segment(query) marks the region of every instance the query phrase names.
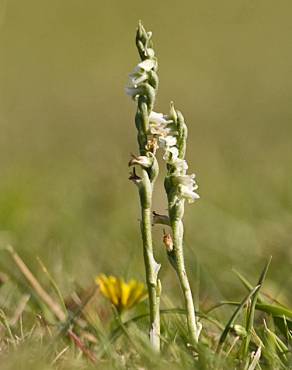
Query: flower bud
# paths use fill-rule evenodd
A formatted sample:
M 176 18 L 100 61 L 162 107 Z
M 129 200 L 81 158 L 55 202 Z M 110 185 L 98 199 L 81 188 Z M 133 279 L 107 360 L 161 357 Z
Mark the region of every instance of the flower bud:
M 181 112 L 179 111 L 177 111 L 177 119 L 178 139 L 178 144 L 177 144 L 179 152 L 179 157 L 180 159 L 184 159 L 186 150 L 187 131 L 187 127 L 185 123 L 184 118 Z
M 170 104 L 170 108 L 169 119 L 175 122 L 176 124 L 177 120 L 177 115 L 176 111 L 174 107 L 174 103 L 172 101 Z
M 247 336 L 247 332 L 245 328 L 242 326 L 237 324 L 235 325 L 234 325 L 232 329 L 233 329 L 236 334 L 237 335 L 242 338 L 246 337 Z
M 171 252 L 173 249 L 173 241 L 171 236 L 172 235 L 168 233 L 164 233 L 163 238 L 163 242 L 166 248 L 167 252 Z

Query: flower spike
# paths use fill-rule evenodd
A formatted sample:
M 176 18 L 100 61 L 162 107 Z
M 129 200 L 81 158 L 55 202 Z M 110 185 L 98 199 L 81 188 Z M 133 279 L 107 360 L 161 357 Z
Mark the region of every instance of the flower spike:
M 150 312 L 150 323 L 149 334 L 151 345 L 155 351 L 160 351 L 160 313 L 159 309 L 161 288 L 161 284 L 158 275 L 160 265 L 155 261 L 152 242 L 152 232 L 151 228 L 152 224 L 151 216 L 152 196 L 154 184 L 159 172 L 159 167 L 155 155 L 158 145 L 158 141 L 151 131 L 157 120 L 157 115 L 153 111 L 158 85 L 157 67 L 158 67 L 153 48 L 152 37 L 152 33 L 145 30 L 141 22 L 139 22 L 136 37 L 136 44 L 141 60 L 129 76 L 129 81 L 126 90 L 127 95 L 131 96 L 137 103 L 137 109 L 135 120 L 140 155 L 133 156 L 129 162 L 129 166 L 135 166 L 137 165 L 141 167 L 141 177 L 137 177 L 134 167 L 130 179 L 138 186 L 141 209 L 141 231 L 143 244 L 145 269 L 149 300 Z M 164 120 L 160 117 L 159 125 L 164 124 Z

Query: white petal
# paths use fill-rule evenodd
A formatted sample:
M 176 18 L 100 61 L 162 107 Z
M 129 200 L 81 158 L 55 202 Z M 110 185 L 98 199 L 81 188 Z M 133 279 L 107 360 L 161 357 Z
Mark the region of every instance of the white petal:
M 191 177 L 193 176 L 182 174 L 176 174 L 173 178 L 174 184 L 175 184 L 180 187 L 178 188 L 184 187 L 181 189 L 189 189 L 187 190 L 191 192 L 194 191 L 198 187 L 193 178 Z M 174 163 L 175 165 L 175 162 Z
M 131 80 L 133 84 L 134 85 L 138 85 L 145 81 L 148 78 L 146 74 L 142 74 L 142 75 L 136 77 L 131 79 Z
M 159 125 L 162 124 L 167 124 L 168 122 L 164 117 L 162 113 L 158 113 L 153 111 L 150 114 L 149 118 L 150 122 L 152 122 Z
M 172 146 L 176 145 L 177 141 L 176 137 L 170 136 L 166 136 L 165 139 L 165 141 L 168 146 Z
M 176 163 L 174 163 L 177 169 L 183 171 L 183 170 L 187 170 L 188 169 L 188 165 L 186 161 L 187 160 L 179 159 L 179 158 L 174 162 Z
M 194 181 L 192 177 L 189 175 L 180 175 L 182 176 L 177 176 L 177 179 L 179 183 L 187 187 L 191 190 L 192 190 L 194 185 Z
M 174 160 L 177 159 L 179 153 L 177 148 L 175 147 L 171 147 L 169 150 L 169 151 L 172 155 L 172 159 Z
M 139 69 L 137 72 L 135 69 L 135 71 L 130 74 L 129 73 L 130 85 L 134 86 L 139 84 L 148 79 L 148 76 L 146 72 Z
M 125 90 L 127 95 L 133 97 L 140 94 L 139 93 L 139 92 L 137 88 L 135 87 L 128 86 L 130 87 L 126 87 Z
M 164 129 L 158 126 L 152 125 L 150 122 L 150 130 L 151 134 L 161 136 L 163 136 L 165 132 L 164 133 Z
M 178 156 L 178 149 L 175 146 L 167 148 L 163 157 L 163 159 L 172 163 L 177 160 Z
M 189 189 L 189 187 L 184 185 L 180 185 L 179 188 L 179 192 L 181 196 L 181 197 L 185 198 L 191 203 L 200 198 L 200 196 L 198 194 L 193 191 Z
M 150 59 L 147 59 L 142 62 L 138 64 L 138 67 L 143 70 L 147 72 L 149 72 L 155 65 L 155 64 L 154 60 Z
M 147 51 L 146 52 L 149 57 L 152 58 L 155 56 L 155 53 L 153 49 L 151 48 L 147 48 Z
M 177 139 L 175 137 L 171 136 L 166 136 L 164 137 L 160 137 L 159 140 L 160 143 L 162 148 L 166 148 L 175 146 L 177 142 Z

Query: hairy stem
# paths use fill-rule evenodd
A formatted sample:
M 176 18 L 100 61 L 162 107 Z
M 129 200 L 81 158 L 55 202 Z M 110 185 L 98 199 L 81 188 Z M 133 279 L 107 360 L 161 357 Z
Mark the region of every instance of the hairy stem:
M 191 344 L 195 345 L 198 341 L 201 329 L 201 323 L 197 322 L 195 312 L 192 294 L 188 278 L 186 273 L 183 250 L 183 238 L 184 230 L 183 221 L 185 200 L 192 202 L 200 197 L 195 192 L 197 186 L 194 179 L 195 175 L 187 175 L 186 171 L 188 167 L 185 160 L 187 133 L 187 127 L 181 112 L 174 109 L 173 103 L 171 103 L 169 119 L 171 119 L 175 128 L 171 147 L 166 150 L 167 173 L 164 184 L 168 200 L 168 211 L 170 224 L 173 234 L 173 246 L 168 241 L 168 256 L 170 261 L 177 273 L 184 296 L 187 315 L 187 323 Z
M 195 310 L 192 294 L 188 278 L 186 272 L 183 251 L 183 224 L 181 220 L 175 220 L 172 224 L 173 235 L 174 239 L 174 251 L 176 259 L 177 267 L 177 273 L 184 296 L 187 315 L 186 314 L 189 334 L 192 345 L 197 344 L 199 335 L 199 330 L 197 326 Z
M 155 350 L 159 351 L 160 347 L 160 316 L 159 307 L 160 293 L 157 288 L 157 276 L 159 265 L 155 262 L 153 254 L 152 242 L 151 227 L 151 212 L 150 208 L 142 208 L 142 215 L 141 226 L 143 241 L 143 246 L 144 260 L 149 299 L 150 323 L 150 338 L 152 346 Z
M 159 310 L 160 290 L 158 287 L 158 283 L 157 276 L 160 265 L 156 263 L 153 252 L 152 237 L 151 203 L 152 199 L 152 186 L 149 180 L 148 175 L 146 170 L 142 170 L 142 184 L 140 192 L 141 210 L 141 231 L 143 243 L 143 250 L 145 269 L 147 286 L 148 288 L 150 317 L 150 338 L 151 344 L 156 351 L 160 351 L 160 314 Z
M 128 164 L 132 166 L 139 165 L 141 168 L 142 177 L 137 176 L 134 168 L 130 178 L 138 186 L 141 206 L 141 231 L 143 243 L 143 248 L 144 260 L 149 299 L 150 323 L 150 341 L 154 350 L 160 351 L 160 316 L 159 309 L 161 286 L 160 282 L 157 277 L 160 266 L 155 260 L 153 253 L 152 234 L 152 219 L 151 215 L 152 195 L 154 183 L 158 175 L 159 169 L 158 163 L 155 156 L 157 140 L 155 140 L 150 127 L 150 117 L 153 111 L 158 85 L 158 79 L 157 70 L 158 66 L 151 39 L 152 33 L 146 31 L 139 21 L 136 37 L 136 44 L 141 60 L 130 77 L 130 81 L 127 90 L 127 94 L 133 97 L 137 103 L 137 110 L 135 118 L 135 123 L 137 130 L 137 137 L 140 153 L 140 157 L 135 157 Z

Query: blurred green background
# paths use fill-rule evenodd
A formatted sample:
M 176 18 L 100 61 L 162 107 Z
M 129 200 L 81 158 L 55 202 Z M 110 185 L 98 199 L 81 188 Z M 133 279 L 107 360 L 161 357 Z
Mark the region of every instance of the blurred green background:
M 42 279 L 36 256 L 41 256 L 65 294 L 71 290 L 74 281 L 84 286 L 91 284 L 95 275 L 101 272 L 145 279 L 138 222 L 139 210 L 137 191 L 129 181 L 127 164 L 130 152 L 137 151 L 134 121 L 135 105 L 124 93 L 127 76 L 138 62 L 134 41 L 137 22 L 141 18 L 146 28 L 153 31 L 155 47 L 159 60 L 160 88 L 155 111 L 167 113 L 170 99 L 184 113 L 189 129 L 188 159 L 190 170 L 196 172 L 201 200 L 186 208 L 186 255 L 193 286 L 197 295 L 199 279 L 201 300 L 214 301 L 222 297 L 233 299 L 242 295 L 244 290 L 232 272 L 232 268 L 238 269 L 254 283 L 269 255 L 274 255 L 266 286 L 278 298 L 291 303 L 292 225 L 292 155 L 291 142 L 292 94 L 291 3 L 254 0 L 199 1 L 159 2 L 80 0 L 0 0 L 0 239 L 3 244 L 9 240 Z M 161 240 L 162 230 L 156 226 L 154 233 L 157 259 L 163 263 L 161 273 L 165 294 L 174 298 L 177 282 L 167 262 Z M 162 178 L 155 193 L 154 209 L 162 214 L 166 206 Z M 1 251 L 1 270 L 8 271 L 15 268 Z

